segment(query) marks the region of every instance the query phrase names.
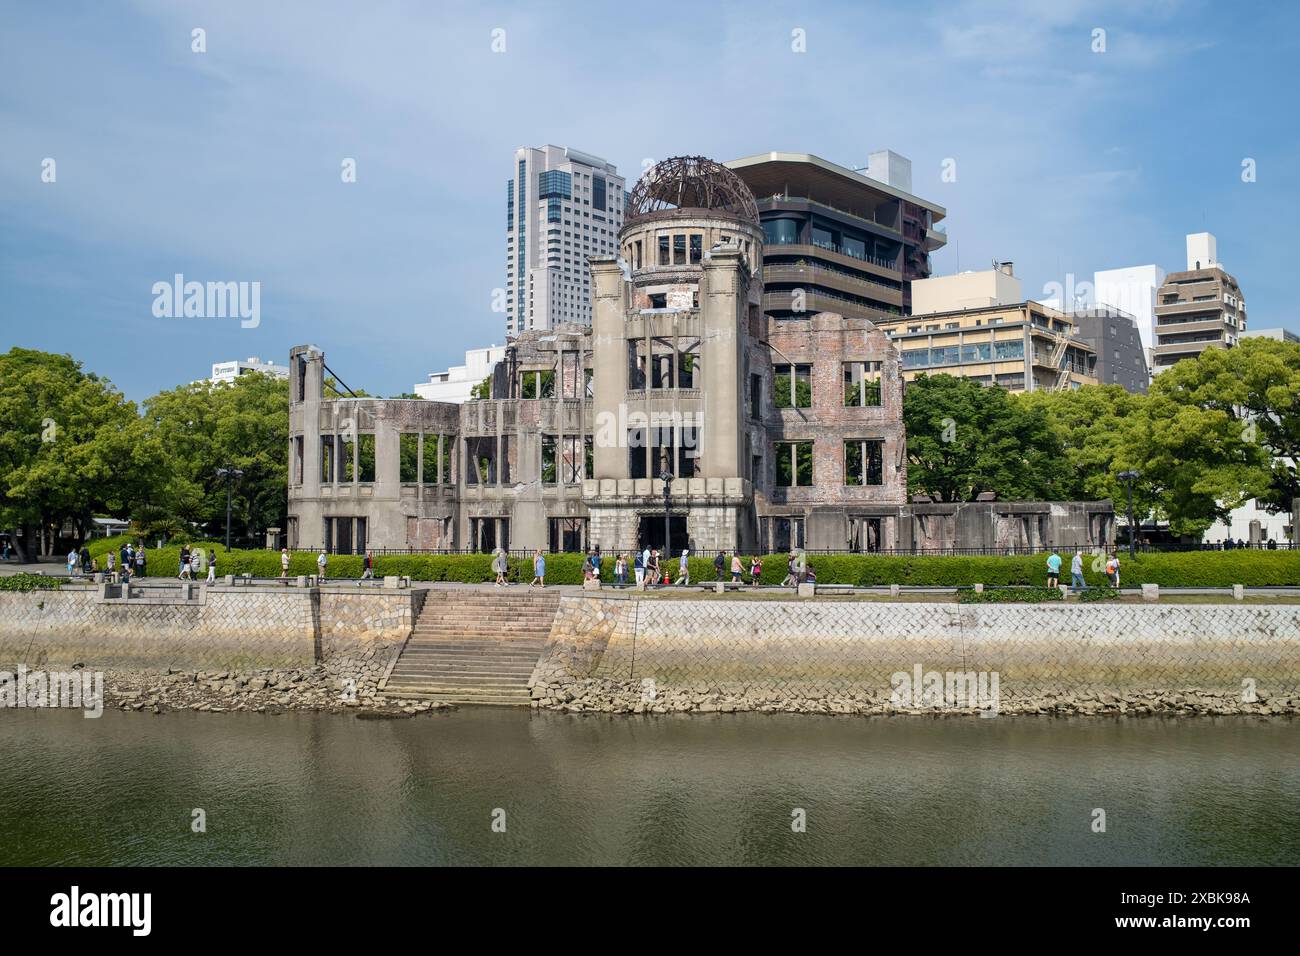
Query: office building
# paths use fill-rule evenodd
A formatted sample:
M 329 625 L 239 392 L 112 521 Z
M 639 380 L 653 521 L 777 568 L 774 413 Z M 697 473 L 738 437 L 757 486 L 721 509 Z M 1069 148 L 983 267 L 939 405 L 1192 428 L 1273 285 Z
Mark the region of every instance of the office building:
M 1098 306 L 1071 312 L 1070 317 L 1075 326 L 1077 338 L 1092 349 L 1096 357 L 1093 373 L 1099 384 L 1116 384 L 1133 393 L 1145 394 L 1151 381 L 1146 359 L 1146 351 L 1135 316 L 1112 306 Z
M 763 262 L 764 313 L 780 320 L 805 319 L 821 311 L 874 321 L 911 314 L 911 282 L 931 275 L 930 253 L 946 244 L 946 234 L 938 224 L 947 215 L 944 207 L 911 195 L 911 162 L 891 151 L 870 154 L 867 175 L 805 153 L 767 153 L 726 163 L 755 194 L 764 234 L 765 254 Z
M 904 380 L 910 381 L 923 374 L 949 374 L 1015 392 L 1072 388 L 1097 383 L 1095 349 L 1079 337 L 1072 317 L 1040 302 L 1023 300 L 1020 280 L 1015 277 L 1013 262 L 1002 262 L 994 269 L 925 279 L 912 282 L 913 315 L 878 322 L 900 352 Z
M 566 323 L 590 324 L 592 312 L 591 283 L 587 262 L 590 257 L 614 253 L 625 206 L 624 181 L 613 165 L 596 156 L 566 147 L 547 145 L 538 148 L 518 148 L 507 187 L 507 243 L 505 300 L 508 338 L 530 329 L 545 330 Z
M 250 357 L 243 360 L 238 360 L 213 364 L 211 375 L 209 380 L 213 382 L 232 382 L 241 375 L 258 372 L 286 380 L 289 374 L 289 368 L 285 366 L 278 366 L 269 361 L 263 361 L 255 357 Z

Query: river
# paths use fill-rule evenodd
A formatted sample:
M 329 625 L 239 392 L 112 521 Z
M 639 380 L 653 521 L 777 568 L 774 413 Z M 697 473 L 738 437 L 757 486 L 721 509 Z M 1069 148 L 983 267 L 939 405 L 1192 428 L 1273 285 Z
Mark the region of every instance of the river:
M 143 714 L 110 711 L 98 720 L 60 711 L 0 711 L 0 863 L 105 865 L 556 864 L 1210 864 L 1300 864 L 1300 723 L 1286 719 L 841 718 L 758 714 L 640 718 L 531 713 L 512 709 L 466 708 L 452 713 L 405 720 L 361 720 L 349 715 Z M 1095 809 L 1105 810 L 1105 832 L 1094 832 Z M 195 809 L 202 810 L 207 832 L 194 832 Z M 799 809 L 807 829 L 793 832 Z

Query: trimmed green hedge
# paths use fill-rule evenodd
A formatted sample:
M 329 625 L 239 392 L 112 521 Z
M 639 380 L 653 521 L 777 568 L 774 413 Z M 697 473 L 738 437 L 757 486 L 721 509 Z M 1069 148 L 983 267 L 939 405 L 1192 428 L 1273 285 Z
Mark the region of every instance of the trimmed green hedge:
M 1043 587 L 1046 582 L 1045 554 L 1003 557 L 836 555 L 810 555 L 807 562 L 816 571 L 817 583 L 862 586 L 898 584 L 915 586 L 960 587 L 980 583 L 993 587 Z M 1166 587 L 1300 586 L 1300 551 L 1241 551 L 1145 553 L 1131 561 L 1121 553 L 1121 583 L 1127 587 L 1149 582 Z M 376 556 L 376 575 L 409 575 L 413 580 L 473 583 L 492 581 L 491 555 L 422 555 Z M 200 546 L 217 551 L 219 574 L 251 574 L 257 577 L 277 577 L 280 573 L 280 552 L 265 550 L 233 550 L 227 554 L 218 543 L 206 542 Z M 553 554 L 546 557 L 547 584 L 581 584 L 583 556 L 578 554 Z M 178 571 L 179 545 L 146 550 L 147 577 L 174 577 Z M 359 555 L 330 555 L 326 576 L 339 579 L 360 578 L 363 558 Z M 786 554 L 763 556 L 762 585 L 779 585 L 786 574 Z M 691 580 L 697 583 L 716 580 L 711 556 L 690 558 Z M 316 554 L 298 551 L 291 556 L 290 575 L 316 574 Z M 527 582 L 532 578 L 531 559 L 510 559 L 511 580 Z M 1090 586 L 1104 590 L 1106 581 L 1103 571 L 1092 569 L 1093 556 L 1085 562 L 1085 579 Z M 603 555 L 602 578 L 607 583 L 613 580 L 614 554 Z M 92 545 L 92 554 L 102 558 L 110 539 Z M 664 560 L 663 567 L 676 577 L 677 559 Z M 748 583 L 749 556 L 743 556 L 746 570 L 743 580 Z M 724 579 L 730 580 L 729 557 Z M 111 543 L 120 548 L 121 538 Z
M 25 591 L 58 589 L 62 582 L 60 578 L 21 572 L 14 575 L 0 576 L 0 591 Z
M 959 603 L 967 604 L 986 603 L 1028 603 L 1059 602 L 1063 600 L 1063 596 L 1059 589 L 1046 587 L 1009 587 L 982 591 L 964 590 L 959 597 Z

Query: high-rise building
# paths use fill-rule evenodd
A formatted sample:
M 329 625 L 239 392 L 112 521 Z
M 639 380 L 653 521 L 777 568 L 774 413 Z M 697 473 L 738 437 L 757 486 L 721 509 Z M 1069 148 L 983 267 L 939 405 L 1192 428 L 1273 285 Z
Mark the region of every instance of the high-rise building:
M 821 311 L 874 321 L 911 314 L 911 281 L 931 275 L 930 252 L 946 244 L 946 233 L 936 225 L 947 214 L 944 208 L 911 194 L 911 162 L 890 150 L 870 154 L 867 175 L 809 154 L 772 152 L 725 163 L 748 185 L 756 197 L 765 237 L 763 312 L 777 319 L 806 319 Z
M 1159 290 L 1155 310 L 1155 337 L 1153 373 L 1159 373 L 1182 359 L 1195 357 L 1208 348 L 1232 348 L 1246 329 L 1246 312 L 1244 298 L 1236 279 L 1224 270 L 1218 262 L 1215 237 L 1208 233 L 1187 235 L 1187 271 L 1169 273 Z
M 1158 291 L 1165 281 L 1166 272 L 1157 265 L 1149 264 L 1094 272 L 1093 303 L 1099 308 L 1119 309 L 1133 317 L 1144 351 L 1144 363 L 1149 370 L 1153 361 L 1155 341 L 1155 308 Z
M 507 185 L 507 269 L 505 295 L 508 337 L 529 329 L 548 329 L 563 323 L 590 323 L 592 315 L 591 284 L 587 258 L 613 254 L 623 220 L 625 182 L 613 165 L 596 156 L 561 146 L 548 145 L 536 148 L 522 147 L 516 151 L 513 173 Z

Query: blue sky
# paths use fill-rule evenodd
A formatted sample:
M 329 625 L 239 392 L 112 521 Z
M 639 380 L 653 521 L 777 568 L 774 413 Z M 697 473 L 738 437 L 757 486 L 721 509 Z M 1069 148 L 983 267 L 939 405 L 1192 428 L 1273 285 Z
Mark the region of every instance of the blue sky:
M 40 4 L 5 1 L 0 9 L 0 351 L 15 345 L 71 353 L 136 399 L 207 374 L 213 362 L 255 355 L 283 362 L 291 345 L 311 342 L 351 386 L 395 395 L 474 347 L 504 341 L 504 315 L 491 311 L 492 291 L 504 284 L 505 187 L 516 146 L 558 143 L 605 156 L 632 181 L 646 160 L 690 153 L 725 160 L 773 150 L 810 152 L 847 166 L 863 166 L 870 151 L 889 147 L 913 160 L 914 192 L 948 208 L 949 246 L 935 256 L 936 275 L 1014 259 L 1027 296 L 1040 297 L 1045 283 L 1089 280 L 1094 270 L 1154 262 L 1169 270 L 1183 268 L 1186 232 L 1215 232 L 1221 262 L 1243 284 L 1251 327 L 1300 327 L 1294 298 L 1300 138 L 1295 102 L 1300 6 L 1292 3 L 1104 2 L 809 3 L 321 3 L 165 2 Z M 261 323 L 246 329 L 235 319 L 155 318 L 151 288 L 179 272 L 194 280 L 261 282 Z M 357 162 L 357 183 L 340 181 L 345 157 Z M 207 53 L 190 51 L 195 27 L 206 30 Z M 1242 183 L 1241 163 L 1256 160 L 1257 181 Z M 56 182 L 40 181 L 45 158 L 56 160 Z M 505 29 L 506 52 L 491 51 L 493 29 Z M 940 180 L 944 159 L 956 160 L 956 182 Z M 791 50 L 795 29 L 805 31 L 806 53 Z M 1105 30 L 1105 53 L 1091 51 L 1096 29 Z

